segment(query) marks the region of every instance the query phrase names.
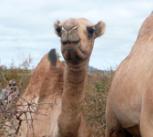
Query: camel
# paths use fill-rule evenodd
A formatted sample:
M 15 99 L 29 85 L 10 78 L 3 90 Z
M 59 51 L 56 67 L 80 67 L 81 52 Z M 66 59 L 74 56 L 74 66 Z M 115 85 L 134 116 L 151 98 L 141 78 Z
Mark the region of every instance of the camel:
M 25 92 L 20 99 L 17 104 L 23 107 L 18 107 L 18 110 L 27 110 L 28 102 L 31 102 L 35 105 L 31 106 L 32 108 L 32 114 L 28 114 L 28 116 L 22 118 L 23 120 L 18 133 L 18 137 L 82 137 L 91 137 L 92 135 L 90 129 L 86 123 L 81 112 L 84 95 L 84 89 L 86 81 L 87 72 L 89 60 L 91 55 L 95 39 L 100 36 L 104 33 L 105 25 L 104 21 L 100 21 L 95 25 L 86 19 L 82 18 L 77 19 L 71 18 L 64 21 L 57 21 L 54 26 L 56 34 L 59 36 L 61 43 L 61 51 L 65 61 L 65 63 L 61 62 L 57 57 L 54 49 L 52 50 L 44 56 L 34 71 Z
M 153 120 L 152 115 L 153 117 L 153 90 L 152 86 L 153 76 L 153 12 L 144 22 L 140 30 L 136 41 L 130 53 L 122 62 L 117 69 L 111 85 L 110 90 L 108 94 L 106 109 L 106 137 L 153 137 Z

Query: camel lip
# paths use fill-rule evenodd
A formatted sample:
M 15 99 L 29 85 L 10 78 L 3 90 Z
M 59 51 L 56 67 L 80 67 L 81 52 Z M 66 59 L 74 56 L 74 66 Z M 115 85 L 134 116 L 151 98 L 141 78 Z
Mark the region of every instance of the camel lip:
M 75 43 L 68 43 L 62 46 L 62 49 L 65 50 L 75 50 L 80 47 L 80 42 L 76 42 L 78 43 L 73 44 Z
M 76 45 L 80 43 L 80 40 L 72 41 L 66 40 L 68 41 L 61 41 L 62 45 L 65 45 L 63 46 L 68 45 Z
M 86 60 L 88 57 L 88 55 L 83 51 L 82 50 L 79 45 L 77 48 L 68 47 L 63 49 L 62 51 L 63 55 L 63 56 L 65 59 L 66 60 L 71 63 L 74 64 L 78 64 L 84 60 Z

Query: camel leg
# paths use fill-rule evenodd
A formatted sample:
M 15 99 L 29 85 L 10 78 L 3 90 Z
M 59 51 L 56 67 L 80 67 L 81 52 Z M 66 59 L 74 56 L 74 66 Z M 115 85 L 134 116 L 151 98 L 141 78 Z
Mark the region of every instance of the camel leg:
M 145 115 L 144 117 L 144 114 L 142 118 L 141 116 L 140 124 L 140 128 L 141 136 L 144 137 L 153 137 L 153 116 L 152 118 L 148 117 Z
M 148 90 L 145 94 L 143 100 L 142 109 L 140 117 L 140 127 L 141 137 L 153 137 L 153 101 L 152 96 L 153 98 L 153 94 L 152 90 Z
M 107 108 L 106 113 L 106 124 L 105 137 L 133 137 L 131 134 L 121 127 L 117 119 L 113 113 Z
M 141 136 L 144 137 L 153 137 L 153 115 L 152 111 L 148 112 L 149 111 L 143 111 L 141 115 L 140 122 L 140 128 Z
M 110 129 L 106 128 L 106 135 L 104 136 L 109 137 L 133 137 L 131 134 L 124 129 L 120 128 L 121 129 Z

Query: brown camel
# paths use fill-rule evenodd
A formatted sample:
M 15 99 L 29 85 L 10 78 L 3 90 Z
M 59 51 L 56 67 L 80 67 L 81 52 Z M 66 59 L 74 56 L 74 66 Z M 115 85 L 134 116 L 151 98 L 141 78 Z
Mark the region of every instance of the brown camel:
M 33 73 L 29 84 L 26 90 L 21 99 L 18 103 L 23 105 L 30 101 L 35 104 L 33 107 L 33 112 L 32 116 L 29 114 L 26 118 L 25 123 L 23 120 L 20 129 L 19 136 L 24 137 L 86 137 L 90 137 L 92 136 L 85 122 L 81 113 L 81 107 L 83 100 L 84 89 L 85 85 L 88 66 L 89 60 L 93 47 L 95 38 L 96 38 L 103 34 L 105 26 L 103 22 L 101 21 L 94 25 L 87 20 L 88 19 L 69 19 L 63 22 L 57 21 L 55 24 L 55 30 L 61 41 L 61 48 L 62 54 L 65 60 L 65 64 L 59 61 L 56 56 L 54 50 L 45 55 Z M 18 109 L 27 110 L 27 106 L 23 107 L 19 107 Z M 27 122 L 29 123 L 27 127 Z M 25 101 L 23 101 L 23 97 Z M 31 120 L 31 116 L 33 119 Z
M 141 28 L 137 39 L 130 53 L 119 66 L 116 72 L 108 95 L 106 111 L 106 121 L 107 125 L 106 132 L 106 137 L 153 137 L 153 94 L 152 82 L 153 80 L 153 12 L 144 22 Z

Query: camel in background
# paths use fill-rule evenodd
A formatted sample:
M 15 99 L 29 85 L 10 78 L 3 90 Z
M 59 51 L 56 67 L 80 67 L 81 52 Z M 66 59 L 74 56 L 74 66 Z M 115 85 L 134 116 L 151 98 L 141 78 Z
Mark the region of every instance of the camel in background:
M 144 22 L 141 28 L 137 39 L 130 53 L 119 66 L 115 74 L 108 96 L 106 110 L 106 137 L 153 137 L 153 85 L 152 87 L 153 81 L 153 12 Z
M 105 24 L 101 21 L 94 25 L 86 19 L 72 19 L 72 18 L 62 22 L 57 21 L 54 26 L 57 34 L 60 38 L 61 44 L 61 51 L 63 56 L 65 60 L 65 64 L 58 60 L 54 49 L 44 56 L 33 73 L 29 84 L 25 92 L 22 96 L 22 99 L 17 102 L 22 105 L 22 107 L 18 107 L 18 110 L 27 110 L 27 101 L 36 104 L 32 107 L 33 113 L 22 117 L 24 121 L 22 121 L 18 135 L 18 137 L 81 137 L 92 137 L 92 134 L 89 129 L 85 122 L 81 112 L 81 108 L 83 101 L 84 88 L 85 86 L 89 60 L 93 47 L 95 39 L 100 36 L 104 33 Z

